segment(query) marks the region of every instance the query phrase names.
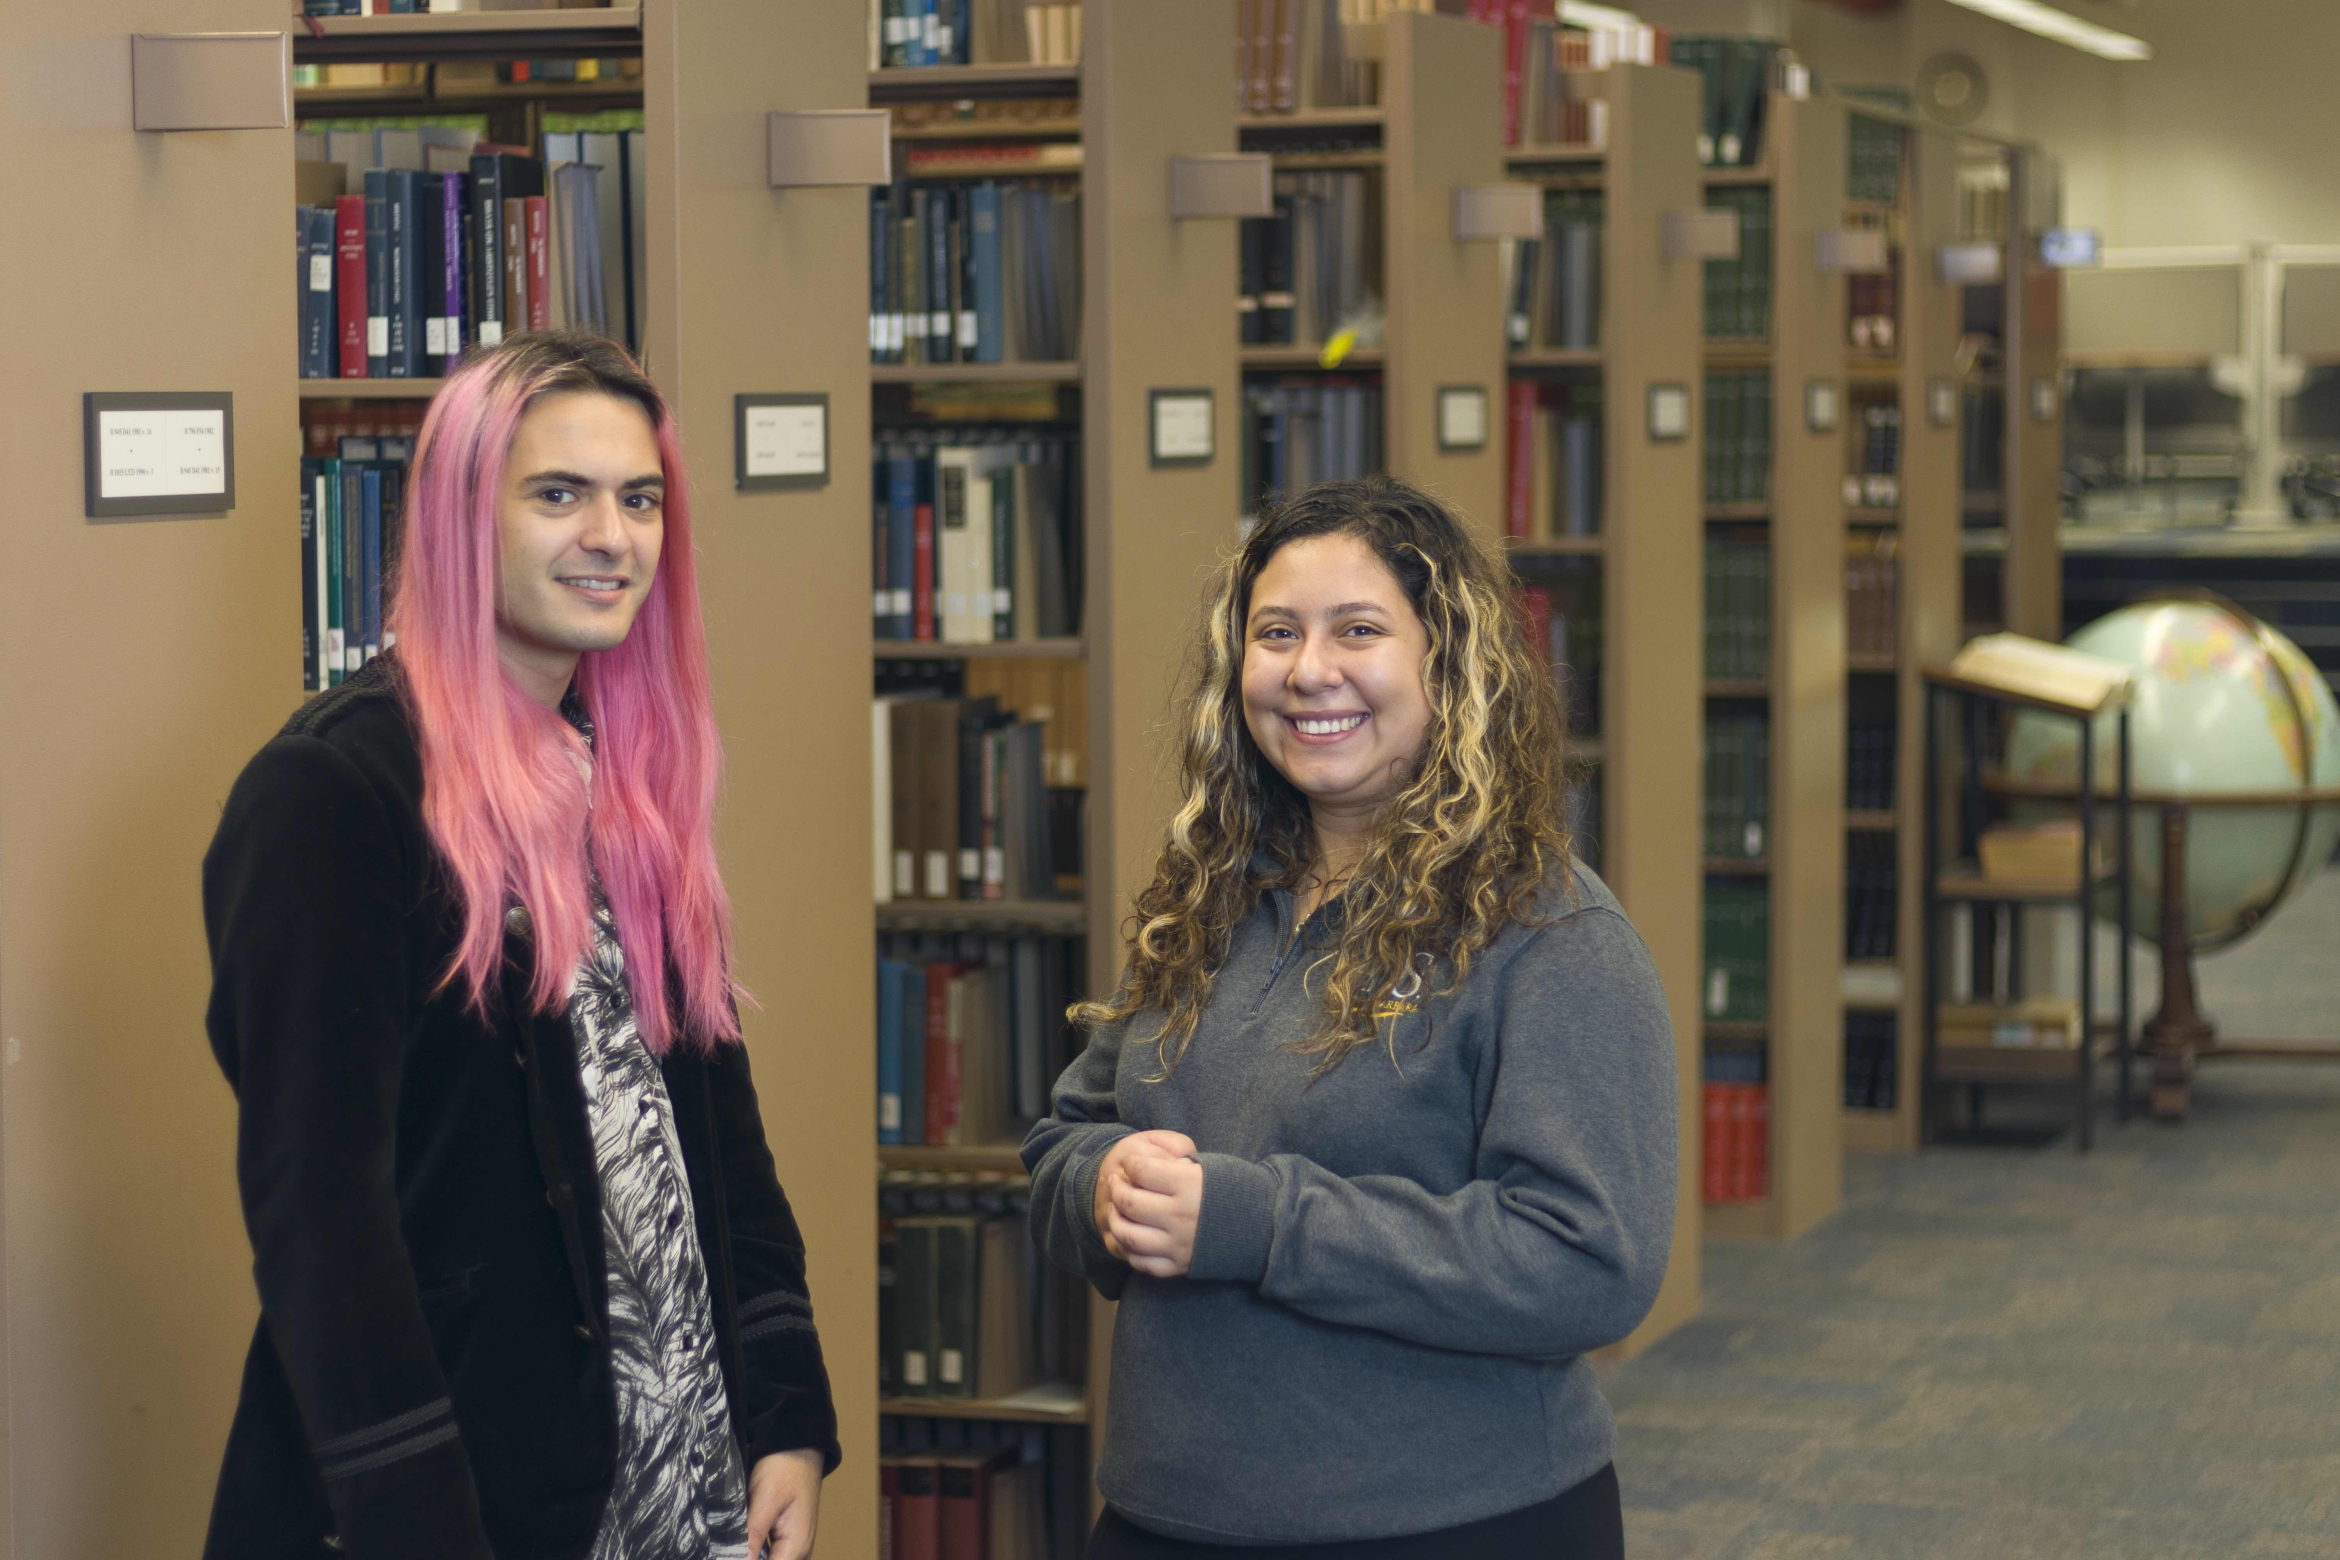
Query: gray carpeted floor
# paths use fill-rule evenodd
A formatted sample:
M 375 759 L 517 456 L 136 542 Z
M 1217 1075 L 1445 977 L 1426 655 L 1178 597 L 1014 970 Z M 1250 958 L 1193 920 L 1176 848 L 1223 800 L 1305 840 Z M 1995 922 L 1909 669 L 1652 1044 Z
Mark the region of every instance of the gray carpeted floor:
M 2218 1560 L 2231 1556 L 2340 1556 L 2340 1064 L 2218 1063 L 2200 1074 L 2187 1124 L 2103 1123 L 2097 1151 L 2080 1157 L 2066 1139 L 2043 1147 L 1938 1149 L 1914 1158 L 1853 1161 L 1844 1211 L 1795 1244 L 1708 1247 L 1706 1312 L 1698 1320 L 1605 1380 L 1621 1426 L 1618 1457 L 1634 1560 L 2049 1560 Z M 2205 1007 L 2243 1014 L 2256 1037 L 2340 1033 L 2340 877 L 2272 923 L 2261 941 L 2202 967 Z

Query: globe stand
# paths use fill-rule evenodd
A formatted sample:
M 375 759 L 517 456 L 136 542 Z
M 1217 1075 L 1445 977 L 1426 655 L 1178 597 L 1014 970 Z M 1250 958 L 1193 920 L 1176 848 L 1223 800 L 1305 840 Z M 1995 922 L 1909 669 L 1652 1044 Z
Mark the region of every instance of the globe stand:
M 2184 804 L 2165 803 L 2161 808 L 2162 884 L 2157 939 L 2161 971 L 2161 1005 L 2141 1028 L 2151 1062 L 2151 1109 L 2156 1119 L 2181 1120 L 2188 1112 L 2191 1075 L 2198 1056 L 2215 1045 L 2216 1026 L 2199 1010 L 2193 956 L 2186 920 L 2185 863 L 2189 812 Z
M 2161 967 L 2161 1007 L 2143 1025 L 2142 1035 L 2152 1062 L 2151 1111 L 2158 1120 L 2182 1121 L 2190 1109 L 2190 1082 L 2200 1062 L 2222 1059 L 2340 1061 L 2340 1042 L 2318 1041 L 2292 1043 L 2220 1042 L 2214 1022 L 2199 1007 L 2194 969 L 2195 955 L 2187 929 L 2185 863 L 2190 805 L 2258 805 L 2294 801 L 2327 805 L 2340 800 L 2340 790 L 2312 787 L 2295 795 L 2202 797 L 2190 801 L 2161 800 L 2163 870 L 2157 936 Z

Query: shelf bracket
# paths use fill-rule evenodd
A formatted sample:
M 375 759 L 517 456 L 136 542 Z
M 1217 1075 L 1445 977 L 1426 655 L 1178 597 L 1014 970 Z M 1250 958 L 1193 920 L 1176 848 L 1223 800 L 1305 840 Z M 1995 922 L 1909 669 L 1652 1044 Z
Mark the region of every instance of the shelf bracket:
M 1522 183 L 1502 184 L 1457 187 L 1454 192 L 1454 237 L 1459 243 L 1540 238 L 1543 228 L 1541 187 Z
M 767 114 L 768 184 L 773 188 L 888 185 L 892 180 L 890 114 L 884 109 L 836 109 L 826 110 L 773 111 Z
M 1661 254 L 1666 261 L 1699 260 L 1736 260 L 1740 250 L 1739 212 L 1728 209 L 1699 209 L 1683 211 L 1667 211 L 1661 215 Z
M 1273 216 L 1272 163 L 1268 155 L 1239 153 L 1172 157 L 1169 166 L 1169 212 L 1174 220 L 1201 218 L 1249 218 Z
M 290 33 L 276 32 L 132 35 L 133 129 L 143 132 L 286 128 L 291 124 Z

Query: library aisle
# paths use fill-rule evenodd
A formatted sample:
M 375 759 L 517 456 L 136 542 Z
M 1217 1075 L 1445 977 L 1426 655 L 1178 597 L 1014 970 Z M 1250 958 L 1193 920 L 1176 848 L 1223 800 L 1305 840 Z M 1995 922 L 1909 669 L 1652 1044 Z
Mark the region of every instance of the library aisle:
M 1702 1317 L 1603 1381 L 1617 1412 L 1630 1553 L 1636 1560 L 1843 1556 L 1869 1560 L 1994 1560 L 2019 1555 L 2166 1560 L 2340 1554 L 2340 1417 L 2333 1408 L 2340 1283 L 2340 1067 L 2286 1063 L 2222 1063 L 2197 1075 L 2188 1122 L 2103 1124 L 2093 1153 L 2078 1156 L 2060 1133 L 2010 1145 L 1848 1159 L 1844 1210 L 1797 1243 L 1711 1247 Z M 2340 937 L 2340 872 L 2329 870 L 2256 941 L 2199 966 L 2204 1006 L 2232 1030 L 2282 1040 L 2330 1033 L 2329 950 Z

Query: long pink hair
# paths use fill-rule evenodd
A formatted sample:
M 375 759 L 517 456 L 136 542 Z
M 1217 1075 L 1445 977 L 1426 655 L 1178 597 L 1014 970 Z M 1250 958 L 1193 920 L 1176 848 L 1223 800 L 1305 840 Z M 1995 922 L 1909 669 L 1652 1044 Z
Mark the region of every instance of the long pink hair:
M 557 1011 L 591 942 L 589 859 L 613 913 L 642 1041 L 663 1056 L 681 1034 L 706 1044 L 739 1037 L 730 972 L 730 908 L 711 840 L 722 758 L 711 702 L 683 463 L 673 419 L 662 397 L 623 348 L 584 333 L 521 334 L 456 368 L 432 403 L 417 438 L 390 621 L 403 693 L 420 738 L 425 817 L 462 910 L 461 940 L 443 985 L 462 986 L 484 1011 L 500 969 L 507 907 L 527 907 L 536 955 L 528 999 L 537 1011 Z M 629 397 L 650 416 L 666 482 L 662 553 L 653 586 L 622 646 L 582 656 L 573 686 L 595 730 L 588 795 L 584 741 L 570 723 L 526 695 L 498 661 L 499 505 L 511 443 L 524 414 L 538 397 L 575 390 Z

